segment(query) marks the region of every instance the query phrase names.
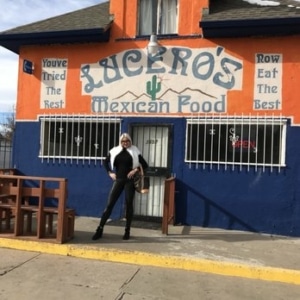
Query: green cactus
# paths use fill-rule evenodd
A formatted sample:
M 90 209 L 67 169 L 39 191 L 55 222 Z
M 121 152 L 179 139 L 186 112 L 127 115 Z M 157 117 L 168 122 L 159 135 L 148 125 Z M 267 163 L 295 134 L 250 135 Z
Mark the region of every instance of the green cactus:
M 147 94 L 149 94 L 150 95 L 152 100 L 154 100 L 156 99 L 156 95 L 161 89 L 161 83 L 159 82 L 157 82 L 157 77 L 155 74 L 152 78 L 152 83 L 151 81 L 147 81 L 146 85 L 147 89 Z

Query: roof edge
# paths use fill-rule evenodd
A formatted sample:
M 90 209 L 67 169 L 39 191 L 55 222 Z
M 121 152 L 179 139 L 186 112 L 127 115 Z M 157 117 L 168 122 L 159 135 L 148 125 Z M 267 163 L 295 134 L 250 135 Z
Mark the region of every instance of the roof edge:
M 262 36 L 262 35 L 267 36 L 290 35 L 300 34 L 300 17 L 287 18 L 289 19 L 283 18 L 257 19 L 221 20 L 203 20 L 199 22 L 199 25 L 202 29 L 204 37 L 215 37 L 213 38 L 222 37 L 237 37 Z
M 76 30 L 57 31 L 47 32 L 30 33 L 12 34 L 0 35 L 0 45 L 9 50 L 19 55 L 19 50 L 21 46 L 32 45 L 59 44 L 79 43 L 92 42 L 108 42 L 110 37 L 110 33 L 111 23 L 105 28 L 86 29 Z

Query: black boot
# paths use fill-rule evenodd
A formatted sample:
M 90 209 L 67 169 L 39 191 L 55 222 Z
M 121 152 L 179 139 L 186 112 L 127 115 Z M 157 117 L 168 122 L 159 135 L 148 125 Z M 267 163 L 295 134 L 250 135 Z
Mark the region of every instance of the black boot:
M 96 228 L 96 233 L 93 235 L 92 240 L 97 240 L 101 238 L 103 234 L 103 227 L 98 226 L 97 230 Z
M 125 231 L 124 235 L 123 236 L 123 240 L 129 240 L 130 238 L 130 228 L 126 228 Z

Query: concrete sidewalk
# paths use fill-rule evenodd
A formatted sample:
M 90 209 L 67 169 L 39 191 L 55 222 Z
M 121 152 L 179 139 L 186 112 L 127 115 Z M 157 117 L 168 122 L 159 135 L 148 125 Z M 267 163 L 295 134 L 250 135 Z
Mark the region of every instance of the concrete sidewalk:
M 169 232 L 167 236 L 162 234 L 159 228 L 136 228 L 134 222 L 131 232 L 131 238 L 128 242 L 121 239 L 125 228 L 108 223 L 105 228 L 102 239 L 93 242 L 91 238 L 99 222 L 98 218 L 77 217 L 75 223 L 75 239 L 65 244 L 55 244 L 46 240 L 40 241 L 33 241 L 26 239 L 16 239 L 0 238 L 0 247 L 6 248 L 77 257 L 91 259 L 140 265 L 196 271 L 208 273 L 279 282 L 300 285 L 300 239 L 260 234 L 238 231 L 228 231 L 224 230 L 182 226 L 169 226 Z

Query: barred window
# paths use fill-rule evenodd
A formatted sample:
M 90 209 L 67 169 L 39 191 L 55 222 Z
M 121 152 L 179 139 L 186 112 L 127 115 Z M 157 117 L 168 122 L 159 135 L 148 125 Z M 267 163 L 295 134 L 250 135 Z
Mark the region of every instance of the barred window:
M 200 118 L 187 120 L 186 143 L 186 151 L 185 158 L 186 162 L 194 163 L 215 164 L 245 165 L 252 166 L 285 166 L 285 160 L 286 119 L 266 118 L 257 117 L 255 118 Z
M 110 149 L 119 143 L 120 127 L 120 119 L 112 119 L 88 117 L 64 116 L 52 116 L 50 117 L 44 117 L 40 119 L 41 123 L 41 142 L 40 157 L 45 158 L 74 159 L 103 159 L 108 153 Z

